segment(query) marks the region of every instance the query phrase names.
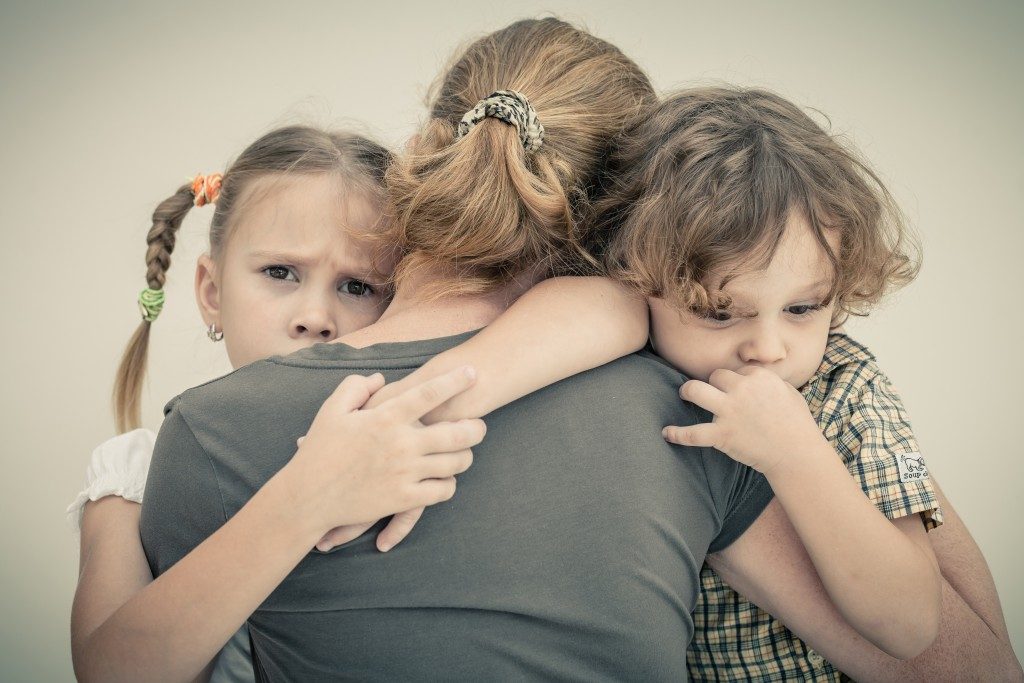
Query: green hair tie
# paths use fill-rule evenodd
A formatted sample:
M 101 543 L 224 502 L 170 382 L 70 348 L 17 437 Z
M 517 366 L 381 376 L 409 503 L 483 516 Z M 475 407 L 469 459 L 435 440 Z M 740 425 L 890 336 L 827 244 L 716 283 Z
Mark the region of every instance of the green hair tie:
M 160 313 L 164 305 L 165 295 L 162 289 L 156 289 L 146 288 L 139 293 L 138 302 L 143 321 L 153 322 Z

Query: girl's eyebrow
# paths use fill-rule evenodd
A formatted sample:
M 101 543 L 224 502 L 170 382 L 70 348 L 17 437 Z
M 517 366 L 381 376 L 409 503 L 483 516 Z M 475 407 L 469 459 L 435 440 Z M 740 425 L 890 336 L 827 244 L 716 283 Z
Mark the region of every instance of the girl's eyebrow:
M 283 251 L 265 250 L 255 250 L 249 252 L 248 256 L 253 259 L 260 260 L 277 261 L 294 265 L 308 265 L 313 259 L 307 256 Z
M 284 264 L 299 267 L 306 267 L 317 262 L 318 258 L 312 254 L 302 254 L 295 252 L 268 250 L 254 250 L 249 252 L 248 258 L 254 261 L 269 263 Z M 350 254 L 345 254 L 341 263 L 334 264 L 342 271 L 349 272 L 355 277 L 364 277 L 361 273 L 372 271 L 372 266 L 356 259 Z M 380 284 L 372 282 L 369 284 Z

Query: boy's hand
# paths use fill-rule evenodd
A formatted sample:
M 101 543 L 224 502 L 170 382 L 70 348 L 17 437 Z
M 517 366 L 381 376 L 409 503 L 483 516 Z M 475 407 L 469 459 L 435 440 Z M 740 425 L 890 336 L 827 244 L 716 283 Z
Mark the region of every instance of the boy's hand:
M 380 374 L 369 378 L 352 376 L 346 379 L 322 406 L 294 458 L 286 467 L 288 480 L 295 491 L 296 505 L 307 511 L 310 519 L 322 524 L 324 529 L 369 523 L 393 513 L 448 500 L 455 492 L 455 475 L 467 470 L 473 460 L 470 448 L 482 440 L 486 427 L 480 419 L 441 423 L 425 427 L 418 421 L 422 415 L 472 385 L 475 376 L 471 369 L 463 368 L 445 374 L 411 389 L 372 409 L 360 410 L 370 396 L 384 384 Z
M 771 371 L 756 367 L 747 367 L 737 371 L 719 369 L 711 374 L 707 383 L 697 380 L 687 381 L 680 390 L 681 397 L 713 413 L 713 422 L 683 427 L 669 426 L 662 431 L 666 440 L 680 445 L 716 448 L 736 460 L 768 475 L 783 462 L 815 451 L 814 447 L 824 438 L 800 393 Z

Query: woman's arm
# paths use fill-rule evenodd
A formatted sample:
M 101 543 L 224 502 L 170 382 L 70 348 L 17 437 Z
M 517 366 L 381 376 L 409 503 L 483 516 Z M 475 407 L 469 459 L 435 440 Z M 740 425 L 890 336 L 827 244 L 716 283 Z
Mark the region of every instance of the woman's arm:
M 943 593 L 939 634 L 934 643 L 921 655 L 907 662 L 897 661 L 864 644 L 840 640 L 837 646 L 850 645 L 848 649 L 839 649 L 835 665 L 858 680 L 914 680 L 925 681 L 948 680 L 1023 681 L 1024 673 L 1010 643 L 996 589 L 986 562 L 971 534 L 937 484 L 932 480 L 945 518 L 943 524 L 928 534 L 942 573 Z
M 1007 638 L 994 632 L 949 581 L 943 579 L 939 636 L 923 653 L 908 661 L 895 659 L 872 645 L 844 620 L 824 589 L 811 560 L 778 502 L 771 504 L 739 539 L 723 551 L 708 556 L 708 562 L 733 589 L 786 624 L 788 628 L 840 670 L 858 681 L 1024 680 Z M 986 605 L 998 604 L 980 554 L 968 549 L 975 544 L 956 538 L 938 541 L 942 526 L 928 535 L 936 544 L 936 555 L 944 575 L 952 568 L 961 583 L 973 586 L 969 592 Z M 952 509 L 941 499 L 947 520 Z M 951 526 L 954 536 L 969 535 Z
M 110 561 L 98 566 L 80 603 L 87 607 L 74 654 L 76 674 L 81 681 L 189 680 L 201 673 L 230 637 L 305 555 L 325 530 L 339 524 L 378 518 L 395 510 L 447 500 L 454 492 L 454 475 L 466 469 L 471 461 L 470 447 L 481 441 L 485 429 L 481 421 L 466 421 L 423 428 L 417 420 L 424 413 L 472 384 L 472 374 L 460 370 L 440 377 L 373 410 L 358 410 L 383 383 L 383 378 L 348 377 L 322 407 L 298 453 L 225 524 L 154 581 L 145 585 L 145 575 L 126 580 L 124 567 L 113 566 L 117 555 L 103 554 Z M 146 564 L 139 547 L 129 562 L 137 573 Z M 114 583 L 117 599 L 93 594 Z M 113 609 L 112 613 L 93 629 L 91 625 Z M 114 523 L 127 524 L 129 516 L 123 515 Z M 127 549 L 127 529 L 120 540 Z
M 424 417 L 424 423 L 480 417 L 525 395 L 563 379 L 604 364 L 643 348 L 648 336 L 648 311 L 646 302 L 606 277 L 558 277 L 542 281 L 522 295 L 504 314 L 468 341 L 435 357 L 405 378 L 382 389 L 369 401 L 372 406 L 406 389 L 462 365 L 473 365 L 479 378 L 471 389 L 454 397 Z

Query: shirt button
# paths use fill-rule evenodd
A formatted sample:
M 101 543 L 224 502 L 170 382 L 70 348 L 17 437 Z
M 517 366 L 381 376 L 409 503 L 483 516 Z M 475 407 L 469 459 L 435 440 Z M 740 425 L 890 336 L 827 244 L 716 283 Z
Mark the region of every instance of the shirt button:
M 818 653 L 812 649 L 808 649 L 807 658 L 810 663 L 815 667 L 820 667 L 824 662 L 824 658 Z

